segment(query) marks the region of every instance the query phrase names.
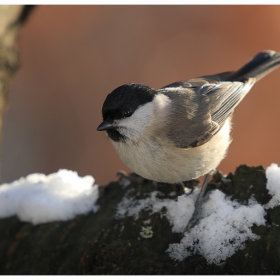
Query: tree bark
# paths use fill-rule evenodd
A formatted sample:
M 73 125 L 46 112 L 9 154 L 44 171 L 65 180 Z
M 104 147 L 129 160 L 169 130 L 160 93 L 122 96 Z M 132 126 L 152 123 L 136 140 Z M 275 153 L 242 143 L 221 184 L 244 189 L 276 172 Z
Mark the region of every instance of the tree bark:
M 169 244 L 180 242 L 182 234 L 173 233 L 167 219 L 162 215 L 165 209 L 160 213 L 151 214 L 151 211 L 141 211 L 138 220 L 131 217 L 116 218 L 116 207 L 130 189 L 130 195 L 136 199 L 144 198 L 157 188 L 151 181 L 144 180 L 134 174 L 120 176 L 119 180 L 106 186 L 100 186 L 100 196 L 98 202 L 100 209 L 97 213 L 90 213 L 86 215 L 81 215 L 70 221 L 48 223 L 35 226 L 29 223 L 21 222 L 15 217 L 0 220 L 0 274 L 102 274 L 123 274 L 127 275 L 136 274 L 167 274 L 171 275 L 190 274 L 208 275 L 213 274 L 279 274 L 280 248 L 280 217 L 280 207 L 269 209 L 266 217 L 268 222 L 266 226 L 253 226 L 253 232 L 259 235 L 261 239 L 254 241 L 247 241 L 245 249 L 238 251 L 221 265 L 209 265 L 203 257 L 196 255 L 187 258 L 181 262 L 173 261 L 166 252 Z M 218 172 L 209 184 L 208 191 L 218 188 L 226 194 L 239 201 L 245 203 L 252 194 L 261 205 L 267 203 L 270 199 L 266 186 L 265 170 L 261 167 L 255 167 L 239 166 L 234 174 L 230 173 L 225 178 Z M 170 198 L 170 193 L 182 196 L 183 190 L 182 185 L 164 185 L 158 187 L 165 198 Z M 150 225 L 154 234 L 145 237 L 141 235 L 143 223 L 147 219 L 151 220 Z M 188 186 L 198 185 L 198 181 L 189 181 Z M 126 182 L 131 182 L 128 187 Z

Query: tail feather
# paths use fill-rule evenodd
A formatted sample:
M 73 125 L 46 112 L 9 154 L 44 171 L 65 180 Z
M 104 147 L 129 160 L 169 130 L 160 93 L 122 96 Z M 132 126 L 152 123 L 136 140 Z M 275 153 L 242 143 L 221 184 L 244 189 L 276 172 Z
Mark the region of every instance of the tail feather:
M 226 80 L 229 81 L 242 81 L 245 79 L 252 78 L 256 78 L 256 82 L 262 78 L 272 71 L 277 67 L 280 66 L 280 53 L 270 50 L 267 51 L 264 51 L 259 53 L 255 56 L 246 64 L 241 68 L 229 76 Z

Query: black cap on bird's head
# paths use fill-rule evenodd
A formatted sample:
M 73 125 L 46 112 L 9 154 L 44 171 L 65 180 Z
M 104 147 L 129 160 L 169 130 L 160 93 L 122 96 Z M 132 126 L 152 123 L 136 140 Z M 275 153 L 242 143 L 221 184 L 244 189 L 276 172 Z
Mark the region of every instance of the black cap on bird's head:
M 102 108 L 102 112 L 103 120 L 111 124 L 114 120 L 125 118 L 131 116 L 138 107 L 152 101 L 156 92 L 156 91 L 148 86 L 140 84 L 130 83 L 131 84 L 126 84 L 119 87 L 114 90 L 107 96 L 105 100 Z M 104 126 L 104 127 L 100 125 L 97 129 L 98 131 L 110 129 L 109 126 Z
M 121 86 L 112 91 L 107 97 L 104 102 L 102 109 L 103 122 L 98 126 L 97 130 L 102 131 L 106 130 L 110 138 L 118 142 L 121 137 L 119 134 L 118 137 L 114 136 L 117 133 L 115 125 L 113 124 L 114 120 L 123 119 L 131 116 L 138 107 L 152 101 L 157 91 L 148 86 L 141 84 L 130 83 Z
M 119 87 L 112 91 L 107 97 L 104 102 L 102 110 L 103 119 L 105 119 L 108 121 L 115 119 L 120 119 L 126 117 L 123 113 L 127 110 L 132 110 L 132 114 L 139 106 L 152 101 L 155 94 L 155 90 L 146 85 L 130 83 L 131 84 L 126 84 Z

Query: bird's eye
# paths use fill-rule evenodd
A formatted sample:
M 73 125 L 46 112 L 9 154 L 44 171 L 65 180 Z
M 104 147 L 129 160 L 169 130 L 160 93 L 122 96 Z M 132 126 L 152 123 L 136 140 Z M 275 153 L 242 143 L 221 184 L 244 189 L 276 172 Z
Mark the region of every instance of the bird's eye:
M 123 112 L 123 116 L 126 117 L 130 117 L 132 114 L 133 113 L 131 109 L 125 109 Z

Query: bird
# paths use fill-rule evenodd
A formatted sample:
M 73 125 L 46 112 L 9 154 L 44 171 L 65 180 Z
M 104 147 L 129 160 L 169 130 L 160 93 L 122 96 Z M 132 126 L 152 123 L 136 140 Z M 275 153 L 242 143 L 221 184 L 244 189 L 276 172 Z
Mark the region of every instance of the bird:
M 232 141 L 230 133 L 233 112 L 236 107 L 243 99 L 251 89 L 255 83 L 279 66 L 280 62 L 280 52 L 268 50 L 257 53 L 253 58 L 237 71 L 229 71 L 211 75 L 206 75 L 179 81 L 173 83 L 157 89 L 152 88 L 144 84 L 130 83 L 119 86 L 107 95 L 102 107 L 102 114 L 103 120 L 96 130 L 106 132 L 118 155 L 125 165 L 142 177 L 153 181 L 172 184 L 187 181 L 206 175 L 200 193 L 195 204 L 195 210 L 187 228 L 192 228 L 198 221 L 205 192 L 210 177 L 227 154 L 228 147 Z

